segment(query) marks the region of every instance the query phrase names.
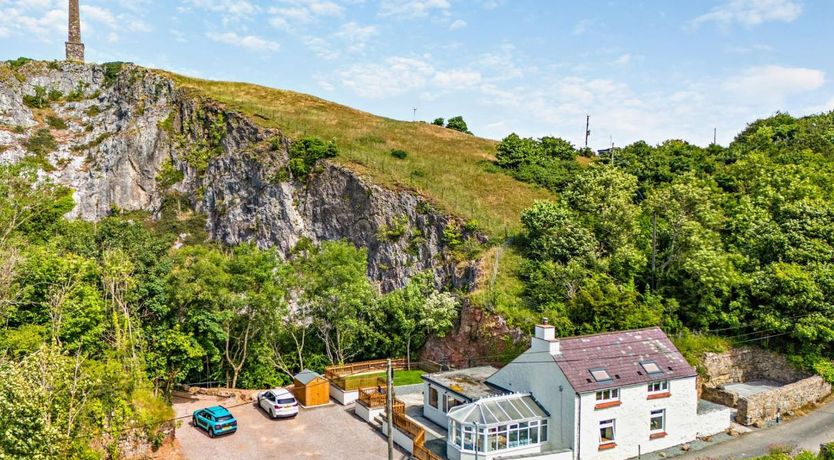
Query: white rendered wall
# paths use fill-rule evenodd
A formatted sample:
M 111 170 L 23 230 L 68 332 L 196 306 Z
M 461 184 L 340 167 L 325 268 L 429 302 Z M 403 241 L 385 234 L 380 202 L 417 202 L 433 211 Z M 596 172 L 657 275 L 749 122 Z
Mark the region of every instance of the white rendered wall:
M 423 408 L 423 415 L 430 420 L 444 428 L 448 428 L 448 419 L 446 415 L 442 410 L 444 406 L 444 401 L 447 396 L 452 397 L 458 400 L 463 400 L 461 396 L 442 387 L 424 381 L 423 397 L 424 401 Z M 437 408 L 432 407 L 429 403 L 429 387 L 434 387 L 438 393 Z
M 732 421 L 732 409 L 725 406 L 721 409 L 697 415 L 697 420 L 695 424 L 695 428 L 698 436 L 710 436 L 725 431 L 730 425 Z
M 577 454 L 582 459 L 597 459 L 610 460 L 631 458 L 638 456 L 638 449 L 643 454 L 670 447 L 694 440 L 698 434 L 697 395 L 694 377 L 669 381 L 669 398 L 648 399 L 647 383 L 629 387 L 620 387 L 620 397 L 621 405 L 597 410 L 596 405 L 595 393 L 581 394 L 581 406 L 580 445 Z M 599 421 L 615 419 L 615 448 L 599 451 Z M 657 439 L 650 439 L 650 424 L 651 410 L 666 409 L 665 430 L 667 436 Z
M 398 445 L 404 449 L 410 454 L 414 453 L 413 452 L 413 442 L 411 438 L 407 435 L 399 430 L 395 425 L 393 431 L 393 441 Z M 388 425 L 386 421 L 382 426 L 382 430 L 383 434 L 387 436 Z
M 376 417 L 385 412 L 385 407 L 370 409 L 363 404 L 358 402 L 354 406 L 354 410 L 355 414 L 370 424 Z
M 486 381 L 499 386 L 511 392 L 530 393 L 550 415 L 548 422 L 548 444 L 544 445 L 544 450 L 573 449 L 575 437 L 574 423 L 575 419 L 575 393 L 556 363 L 542 362 L 549 359 L 549 354 L 528 350 L 502 368 Z
M 357 400 L 358 398 L 358 390 L 344 391 L 336 385 L 330 385 L 330 397 L 338 402 L 342 405 L 347 405 Z

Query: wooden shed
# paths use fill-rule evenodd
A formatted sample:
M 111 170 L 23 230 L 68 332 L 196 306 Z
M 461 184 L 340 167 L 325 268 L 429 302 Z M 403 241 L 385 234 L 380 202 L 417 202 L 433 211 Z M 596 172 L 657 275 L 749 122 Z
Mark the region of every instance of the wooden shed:
M 294 376 L 294 382 L 293 393 L 299 403 L 306 407 L 317 406 L 329 403 L 330 395 L 330 383 L 321 375 L 313 371 L 305 369 Z

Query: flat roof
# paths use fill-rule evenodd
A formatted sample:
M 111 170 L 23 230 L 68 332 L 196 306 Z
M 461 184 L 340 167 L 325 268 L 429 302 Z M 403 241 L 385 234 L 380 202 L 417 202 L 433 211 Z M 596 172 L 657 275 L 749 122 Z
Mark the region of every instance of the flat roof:
M 471 401 L 488 396 L 492 396 L 501 393 L 494 388 L 486 384 L 486 380 L 498 370 L 490 365 L 428 374 L 422 375 L 423 380 L 436 384 L 467 398 Z

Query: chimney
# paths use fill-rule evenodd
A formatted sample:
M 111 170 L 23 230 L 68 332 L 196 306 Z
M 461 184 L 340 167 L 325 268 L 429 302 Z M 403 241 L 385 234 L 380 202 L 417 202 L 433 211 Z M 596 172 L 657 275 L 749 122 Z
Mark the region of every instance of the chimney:
M 547 318 L 544 318 L 541 324 L 535 326 L 535 330 L 534 335 L 531 340 L 531 351 L 543 353 L 546 352 L 552 355 L 556 355 L 560 354 L 560 344 L 555 335 L 555 327 L 548 324 Z
M 81 27 L 79 9 L 79 0 L 69 0 L 68 9 L 68 38 L 66 44 L 66 59 L 69 61 L 84 62 L 84 45 L 81 41 Z

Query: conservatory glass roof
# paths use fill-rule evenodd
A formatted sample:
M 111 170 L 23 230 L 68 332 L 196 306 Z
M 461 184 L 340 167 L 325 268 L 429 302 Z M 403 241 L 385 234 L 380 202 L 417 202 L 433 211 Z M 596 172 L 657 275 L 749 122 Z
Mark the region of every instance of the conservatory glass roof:
M 506 424 L 512 422 L 544 418 L 549 416 L 529 394 L 509 394 L 483 398 L 468 404 L 455 407 L 448 413 L 448 418 L 460 424 L 477 424 L 481 426 Z

